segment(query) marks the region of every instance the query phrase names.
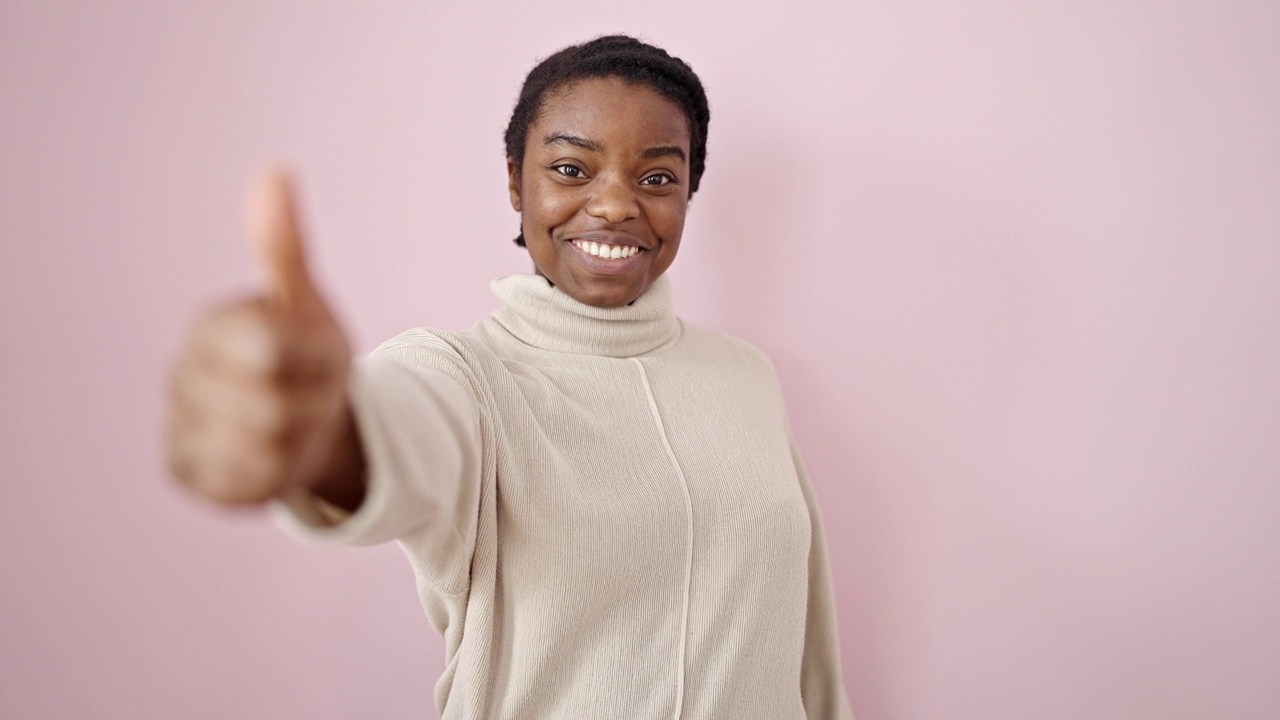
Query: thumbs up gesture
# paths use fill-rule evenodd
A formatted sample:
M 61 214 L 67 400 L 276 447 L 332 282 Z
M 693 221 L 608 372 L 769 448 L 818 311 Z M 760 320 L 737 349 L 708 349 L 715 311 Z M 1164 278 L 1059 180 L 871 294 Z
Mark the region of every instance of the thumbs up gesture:
M 257 504 L 292 492 L 311 491 L 340 506 L 353 511 L 363 497 L 364 464 L 346 394 L 350 368 L 350 345 L 309 273 L 291 185 L 285 173 L 274 171 L 262 173 L 251 186 L 248 201 L 248 230 L 267 277 L 263 293 L 213 309 L 197 319 L 172 373 L 168 430 L 168 456 L 171 473 L 201 496 L 226 505 Z

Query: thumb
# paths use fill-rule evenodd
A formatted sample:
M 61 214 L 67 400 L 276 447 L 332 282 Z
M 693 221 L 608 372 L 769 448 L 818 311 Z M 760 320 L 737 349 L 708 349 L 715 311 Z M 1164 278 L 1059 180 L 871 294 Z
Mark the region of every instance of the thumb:
M 249 234 L 259 259 L 267 272 L 268 294 L 272 301 L 291 311 L 307 311 L 323 304 L 307 267 L 303 238 L 298 221 L 292 180 L 283 168 L 269 168 L 259 172 L 250 183 L 247 201 L 247 218 Z

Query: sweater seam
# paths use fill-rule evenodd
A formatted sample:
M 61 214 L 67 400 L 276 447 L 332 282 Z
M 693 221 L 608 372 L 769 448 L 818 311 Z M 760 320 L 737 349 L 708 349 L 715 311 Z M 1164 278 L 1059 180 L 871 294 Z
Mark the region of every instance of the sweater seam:
M 670 443 L 644 366 L 640 359 L 634 357 L 629 360 L 636 363 L 646 395 L 660 439 L 679 480 L 685 501 L 686 519 L 686 538 L 685 585 L 683 593 L 677 674 L 676 705 L 673 718 L 679 720 L 683 711 L 687 651 L 688 625 L 691 602 L 693 547 L 693 515 L 691 495 L 686 478 Z

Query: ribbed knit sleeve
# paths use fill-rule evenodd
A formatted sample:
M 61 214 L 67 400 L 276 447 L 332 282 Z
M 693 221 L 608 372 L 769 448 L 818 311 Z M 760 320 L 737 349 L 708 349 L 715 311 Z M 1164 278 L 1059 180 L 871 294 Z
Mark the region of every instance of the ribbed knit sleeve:
M 397 539 L 413 547 L 412 558 L 422 576 L 442 592 L 451 593 L 466 587 L 466 572 L 474 546 L 480 487 L 480 448 L 478 409 L 472 395 L 447 373 L 431 367 L 433 359 L 414 358 L 432 351 L 402 345 L 383 349 L 355 363 L 349 394 L 367 465 L 367 487 L 364 502 L 353 515 L 345 513 L 309 494 L 300 494 L 275 504 L 276 517 L 289 530 L 305 539 L 369 545 Z
M 812 535 L 809 559 L 809 578 L 805 642 L 802 662 L 801 689 L 802 698 L 808 720 L 853 720 L 853 713 L 842 681 L 839 636 L 837 631 L 835 598 L 823 528 L 818 504 L 796 442 L 792 435 L 791 451 L 811 520 Z

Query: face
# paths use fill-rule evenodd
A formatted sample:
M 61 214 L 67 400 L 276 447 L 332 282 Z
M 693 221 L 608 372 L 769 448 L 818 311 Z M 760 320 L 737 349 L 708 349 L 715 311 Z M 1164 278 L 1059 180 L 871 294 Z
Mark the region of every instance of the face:
M 671 265 L 679 246 L 688 206 L 690 128 L 681 108 L 646 86 L 630 84 L 614 77 L 580 80 L 548 94 L 528 134 L 525 153 L 520 165 L 508 159 L 509 185 L 513 209 L 520 211 L 526 244 L 538 271 L 569 296 L 592 306 L 609 307 L 629 304 L 646 291 Z

